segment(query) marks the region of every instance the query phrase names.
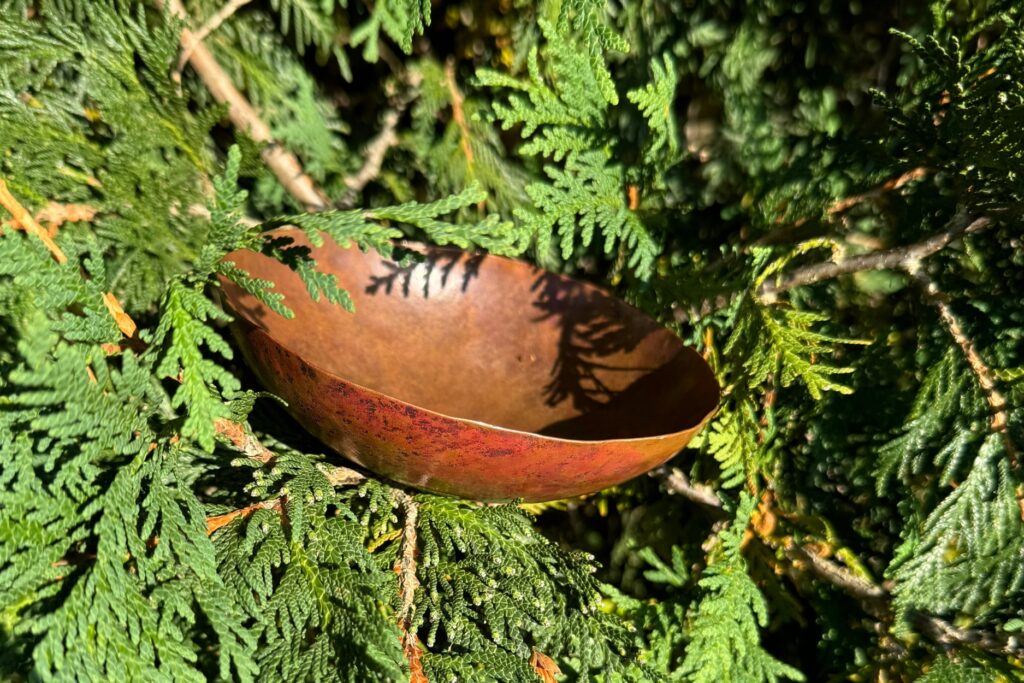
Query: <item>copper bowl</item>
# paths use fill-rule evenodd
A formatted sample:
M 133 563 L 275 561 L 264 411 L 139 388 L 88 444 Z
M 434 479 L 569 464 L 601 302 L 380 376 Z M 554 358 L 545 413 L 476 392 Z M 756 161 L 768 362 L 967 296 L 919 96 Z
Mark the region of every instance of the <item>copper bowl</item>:
M 256 252 L 238 251 L 226 257 L 255 277 L 274 281 L 296 317 L 287 320 L 230 282 L 223 282 L 226 303 L 235 314 L 234 333 L 249 364 L 266 387 L 284 399 L 293 418 L 331 448 L 380 475 L 413 487 L 475 499 L 545 501 L 590 493 L 635 477 L 663 463 L 687 444 L 718 406 L 719 388 L 705 360 L 673 334 L 637 310 L 597 288 L 515 260 L 445 248 L 418 248 L 423 260 L 404 265 L 374 253 L 328 243 L 311 251 L 320 269 L 334 274 L 354 299 L 356 313 L 311 300 L 298 276 L 285 265 Z M 309 245 L 302 232 L 286 228 L 276 233 Z

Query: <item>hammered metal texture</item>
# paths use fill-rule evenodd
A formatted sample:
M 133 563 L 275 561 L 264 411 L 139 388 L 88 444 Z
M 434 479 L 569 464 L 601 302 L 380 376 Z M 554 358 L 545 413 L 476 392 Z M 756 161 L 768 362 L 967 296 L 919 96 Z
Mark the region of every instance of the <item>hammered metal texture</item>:
M 331 448 L 380 475 L 414 487 L 475 499 L 544 501 L 590 493 L 637 476 L 663 463 L 687 444 L 718 406 L 719 388 L 705 360 L 663 327 L 600 289 L 511 259 L 441 248 L 419 248 L 422 258 L 404 265 L 373 253 L 328 243 L 311 251 L 321 270 L 334 274 L 351 295 L 357 311 L 349 314 L 339 306 L 312 301 L 296 273 L 272 258 L 244 250 L 226 257 L 254 276 L 274 281 L 296 316 L 286 320 L 230 282 L 223 281 L 225 305 L 237 316 L 232 328 L 247 361 L 266 388 L 285 399 L 294 418 Z M 302 232 L 286 228 L 277 233 L 309 246 Z

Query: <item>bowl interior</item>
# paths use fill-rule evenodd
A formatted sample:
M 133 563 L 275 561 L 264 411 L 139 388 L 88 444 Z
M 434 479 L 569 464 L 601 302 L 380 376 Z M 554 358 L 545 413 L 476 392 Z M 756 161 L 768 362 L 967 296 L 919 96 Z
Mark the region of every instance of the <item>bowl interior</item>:
M 566 439 L 595 440 L 647 437 L 677 432 L 697 425 L 718 403 L 718 387 L 711 372 L 699 355 L 642 313 L 598 289 L 513 260 L 450 249 L 424 248 L 420 261 L 404 264 L 353 248 L 342 249 L 328 239 L 323 247 L 312 250 L 320 270 L 332 273 L 353 298 L 355 314 L 325 302 L 313 302 L 296 274 L 274 259 L 253 252 L 239 251 L 227 257 L 254 276 L 274 281 L 296 317 L 286 320 L 231 283 L 225 283 L 225 299 L 233 311 L 264 330 L 277 342 L 312 365 L 348 381 L 443 415 Z M 303 233 L 287 228 L 280 233 L 308 246 Z

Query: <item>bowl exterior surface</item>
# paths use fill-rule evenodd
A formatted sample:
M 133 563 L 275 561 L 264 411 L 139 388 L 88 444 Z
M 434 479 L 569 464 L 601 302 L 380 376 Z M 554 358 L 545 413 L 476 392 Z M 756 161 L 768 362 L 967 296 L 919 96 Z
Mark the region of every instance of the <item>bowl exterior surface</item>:
M 238 316 L 233 327 L 244 356 L 265 386 L 288 402 L 288 410 L 302 426 L 328 446 L 370 470 L 401 483 L 426 490 L 480 500 L 501 501 L 519 498 L 532 502 L 547 501 L 591 493 L 632 478 L 664 463 L 688 443 L 711 415 L 693 428 L 663 436 L 600 441 L 563 440 L 451 417 L 420 408 L 350 382 L 314 367 L 270 337 L 265 331 Z

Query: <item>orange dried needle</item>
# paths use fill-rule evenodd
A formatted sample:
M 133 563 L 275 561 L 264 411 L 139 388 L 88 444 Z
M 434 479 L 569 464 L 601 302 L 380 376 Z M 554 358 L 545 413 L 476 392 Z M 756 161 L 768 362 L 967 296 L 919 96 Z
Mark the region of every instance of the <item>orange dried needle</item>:
M 125 313 L 120 303 L 115 296 L 110 292 L 103 294 L 103 301 L 105 305 L 121 331 L 126 337 L 132 337 L 136 330 L 136 325 L 131 317 Z
M 62 264 L 67 262 L 67 258 L 57 244 L 32 216 L 9 191 L 4 180 L 0 177 L 0 203 L 12 216 L 16 222 L 28 232 L 40 239 L 58 262 Z

